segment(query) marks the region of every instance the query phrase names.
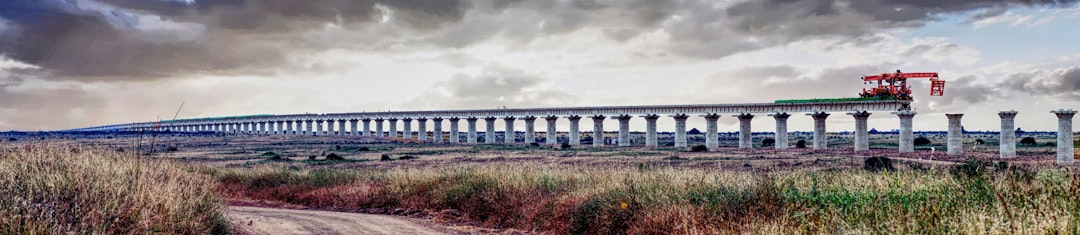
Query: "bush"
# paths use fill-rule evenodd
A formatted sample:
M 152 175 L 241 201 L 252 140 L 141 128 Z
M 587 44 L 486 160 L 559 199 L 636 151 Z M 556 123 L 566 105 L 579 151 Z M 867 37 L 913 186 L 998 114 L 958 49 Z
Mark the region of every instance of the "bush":
M 982 139 L 976 139 L 975 142 L 977 145 L 984 145 L 985 143 L 986 142 Z
M 914 139 L 914 145 L 922 146 L 923 145 L 929 145 L 933 143 L 927 138 L 923 137 L 919 137 Z
M 382 154 L 384 155 L 381 155 L 380 161 L 390 161 L 394 160 L 389 156 L 391 155 L 386 154 Z
M 335 148 L 335 150 L 340 151 L 341 150 L 341 146 L 340 145 L 336 145 Z
M 560 149 L 567 150 L 565 149 L 570 149 L 572 146 L 570 144 L 566 143 L 562 143 L 560 146 Z
M 775 145 L 775 139 L 771 138 L 767 138 L 762 140 L 762 146 L 771 146 Z
M 18 140 L 15 138 L 9 138 L 8 141 L 10 142 L 14 142 Z
M 693 152 L 707 152 L 708 150 L 708 148 L 704 145 L 698 145 L 691 148 L 692 153 Z
M 980 177 L 984 175 L 993 164 L 989 162 L 984 161 L 974 158 L 967 158 L 963 163 L 955 165 L 950 171 L 954 176 L 966 178 L 971 178 Z M 1007 168 L 1007 164 L 1003 166 Z
M 1031 137 L 1024 137 L 1020 142 L 1021 145 L 1025 145 L 1032 146 L 1036 145 L 1037 143 L 1035 139 Z
M 178 147 L 174 145 L 171 145 L 166 148 L 166 151 L 170 152 L 174 152 L 178 151 Z
M 864 160 L 864 164 L 863 169 L 869 171 L 873 172 L 884 171 L 892 171 L 896 169 L 893 165 L 892 160 L 886 157 L 871 157 Z
M 359 146 L 358 151 L 363 152 L 370 151 L 370 148 L 366 147 L 360 147 Z
M 798 140 L 796 144 L 796 148 L 806 148 L 806 141 L 804 140 Z
M 317 156 L 313 155 L 311 156 L 309 156 L 309 160 L 313 161 L 316 160 Z
M 262 156 L 267 156 L 272 157 L 279 156 L 279 154 L 276 154 L 278 153 L 271 151 L 267 151 L 269 152 L 265 152 L 259 155 Z
M 540 144 L 538 143 L 530 143 L 529 145 L 530 147 L 539 148 Z
M 342 156 L 338 155 L 335 153 L 331 153 L 326 156 L 326 160 L 331 160 L 336 161 L 345 160 Z
M 416 159 L 417 157 L 410 155 L 404 155 L 404 156 L 397 158 L 400 160 L 409 160 Z

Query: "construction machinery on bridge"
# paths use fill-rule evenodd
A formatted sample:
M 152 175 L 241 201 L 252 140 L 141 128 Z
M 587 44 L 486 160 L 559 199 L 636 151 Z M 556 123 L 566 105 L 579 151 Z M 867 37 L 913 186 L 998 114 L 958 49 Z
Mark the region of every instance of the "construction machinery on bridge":
M 875 84 L 876 87 L 865 88 L 859 93 L 859 97 L 845 98 L 829 98 L 807 99 L 781 100 L 776 100 L 775 103 L 780 104 L 814 103 L 829 102 L 840 102 L 886 100 L 896 100 L 909 101 L 913 100 L 912 91 L 908 83 L 907 79 L 929 78 L 931 83 L 930 92 L 930 96 L 943 96 L 944 92 L 945 81 L 940 79 L 937 72 L 927 72 L 905 73 L 897 69 L 895 73 L 884 73 L 876 75 L 868 75 L 860 78 L 865 84 Z M 907 110 L 910 108 L 906 103 L 902 109 Z

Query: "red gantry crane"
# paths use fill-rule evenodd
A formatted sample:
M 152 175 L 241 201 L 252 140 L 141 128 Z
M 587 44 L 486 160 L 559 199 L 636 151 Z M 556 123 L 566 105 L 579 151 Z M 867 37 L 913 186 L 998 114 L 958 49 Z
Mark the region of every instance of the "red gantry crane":
M 931 84 L 930 96 L 943 96 L 944 92 L 945 81 L 939 79 L 937 72 L 904 73 L 897 69 L 896 73 L 885 73 L 878 75 L 871 75 L 862 77 L 863 82 L 868 84 L 873 82 L 877 82 L 877 86 L 869 89 L 864 88 L 860 95 L 863 98 L 891 98 L 899 100 L 912 100 L 911 96 L 912 92 L 907 83 L 907 79 L 912 78 L 930 78 Z

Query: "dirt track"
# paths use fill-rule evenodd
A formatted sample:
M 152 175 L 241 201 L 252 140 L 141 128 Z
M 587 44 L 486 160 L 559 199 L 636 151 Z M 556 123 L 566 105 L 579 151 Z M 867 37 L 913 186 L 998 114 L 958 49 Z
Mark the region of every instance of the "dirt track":
M 335 212 L 301 210 L 270 208 L 235 206 L 229 206 L 228 215 L 233 222 L 244 232 L 252 234 L 447 234 L 438 229 L 397 217 L 381 215 Z

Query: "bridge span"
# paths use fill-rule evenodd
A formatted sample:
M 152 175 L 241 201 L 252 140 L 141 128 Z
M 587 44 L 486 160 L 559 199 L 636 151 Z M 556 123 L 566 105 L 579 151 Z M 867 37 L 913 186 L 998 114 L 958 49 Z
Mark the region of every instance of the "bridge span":
M 824 102 L 718 104 L 621 106 L 534 108 L 458 110 L 401 111 L 240 116 L 236 117 L 204 118 L 122 124 L 75 129 L 64 132 L 155 131 L 162 132 L 210 132 L 233 135 L 347 135 L 389 137 L 411 139 L 422 142 L 477 144 L 480 140 L 476 123 L 480 120 L 486 121 L 483 143 L 496 143 L 495 121 L 503 120 L 505 130 L 502 137 L 503 143 L 536 143 L 537 135 L 534 124 L 537 119 L 546 120 L 545 144 L 558 144 L 556 125 L 560 118 L 569 121 L 567 145 L 581 145 L 580 119 L 584 118 L 593 119 L 592 137 L 594 146 L 602 146 L 605 132 L 603 122 L 607 118 L 617 119 L 620 123 L 616 142 L 617 146 L 631 146 L 629 126 L 630 119 L 641 118 L 647 122 L 644 147 L 657 147 L 657 120 L 662 117 L 674 119 L 675 147 L 687 147 L 686 120 L 692 117 L 703 118 L 706 122 L 706 146 L 711 149 L 719 148 L 717 121 L 723 115 L 730 115 L 739 119 L 739 148 L 753 148 L 751 137 L 751 120 L 759 114 L 765 114 L 776 121 L 775 149 L 789 149 L 787 122 L 792 113 L 804 113 L 814 119 L 813 149 L 827 149 L 826 119 L 834 112 L 841 112 L 855 119 L 854 151 L 869 151 L 867 119 L 874 112 L 887 112 L 898 117 L 900 124 L 899 152 L 914 152 L 913 119 L 917 113 L 906 109 L 911 101 L 895 100 L 863 100 L 859 101 Z M 1068 110 L 1055 110 L 1063 134 L 1059 134 L 1059 162 L 1073 160 L 1071 121 L 1076 111 Z M 949 155 L 962 154 L 960 143 L 961 134 L 952 132 L 960 130 L 960 115 L 949 114 Z M 1002 139 L 1016 139 L 1012 129 L 1015 111 L 1006 111 L 999 114 L 1002 122 Z M 1015 147 L 1009 148 L 1002 142 L 1001 157 L 1015 157 Z M 524 136 L 520 142 L 515 127 L 518 119 L 525 124 Z M 466 131 L 459 130 L 460 120 L 466 120 Z M 444 120 L 449 124 L 449 131 L 443 131 Z M 430 119 L 433 129 L 427 130 Z M 397 130 L 399 121 L 403 130 Z M 413 130 L 414 119 L 417 129 Z

